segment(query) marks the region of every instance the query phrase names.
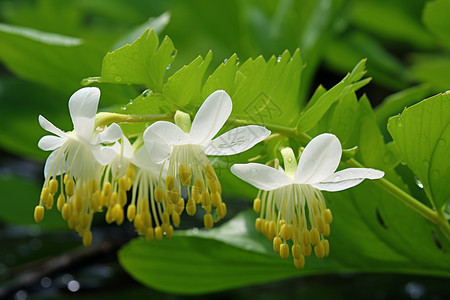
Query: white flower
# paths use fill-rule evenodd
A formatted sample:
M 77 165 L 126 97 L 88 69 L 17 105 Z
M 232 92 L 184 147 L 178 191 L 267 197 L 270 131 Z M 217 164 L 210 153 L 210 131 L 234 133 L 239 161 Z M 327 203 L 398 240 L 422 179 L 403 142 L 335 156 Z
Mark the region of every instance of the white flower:
M 328 191 L 338 191 L 350 188 L 360 183 L 365 179 L 378 179 L 384 176 L 384 172 L 378 170 L 365 168 L 350 168 L 335 172 L 340 162 L 342 151 L 341 145 L 337 137 L 331 134 L 321 134 L 313 139 L 305 148 L 301 155 L 298 167 L 292 151 L 289 147 L 282 150 L 285 166 L 285 170 L 255 163 L 245 164 L 236 164 L 231 167 L 231 172 L 243 180 L 264 191 L 259 193 L 260 197 L 255 198 L 254 210 L 261 215 L 256 222 L 257 230 L 264 233 L 269 239 L 273 240 L 274 248 L 285 259 L 289 254 L 289 249 L 285 241 L 292 239 L 294 245 L 292 249 L 295 264 L 298 268 L 302 268 L 304 264 L 304 256 L 309 256 L 311 252 L 311 244 L 315 246 L 315 252 L 319 259 L 329 254 L 329 242 L 323 237 L 329 235 L 332 218 L 331 211 L 326 206 L 321 190 Z M 304 209 L 307 204 L 307 211 Z
M 114 150 L 101 144 L 106 143 L 113 143 L 122 136 L 122 131 L 116 123 L 101 131 L 97 131 L 95 127 L 95 118 L 99 102 L 100 92 L 98 88 L 89 87 L 81 89 L 74 93 L 69 100 L 69 109 L 74 129 L 70 132 L 63 132 L 42 116 L 39 116 L 39 122 L 42 128 L 56 135 L 48 135 L 41 138 L 38 145 L 42 150 L 53 151 L 46 160 L 44 170 L 45 180 L 41 194 L 40 204 L 35 208 L 35 218 L 38 222 L 42 220 L 44 212 L 43 204 L 49 209 L 53 206 L 53 197 L 58 189 L 57 176 L 61 175 L 60 192 L 57 205 L 59 210 L 62 210 L 63 218 L 69 221 L 69 227 L 76 229 L 83 238 L 84 245 L 89 244 L 92 238 L 90 230 L 90 225 L 92 218 L 91 200 L 99 197 L 99 179 L 102 165 L 108 164 L 114 156 Z
M 216 208 L 219 219 L 226 214 L 226 207 L 220 198 L 221 187 L 215 172 L 206 155 L 231 155 L 243 152 L 249 149 L 269 135 L 270 131 L 260 126 L 247 126 L 235 128 L 214 139 L 214 137 L 224 125 L 231 113 L 232 107 L 232 102 L 226 91 L 220 90 L 211 94 L 204 102 L 198 111 L 191 125 L 190 118 L 181 115 L 177 122 L 177 114 L 175 118 L 176 124 L 159 120 L 144 131 L 144 142 L 153 160 L 158 163 L 168 160 L 168 172 L 166 178 L 166 196 L 173 202 L 180 198 L 182 186 L 187 187 L 189 199 L 186 206 L 186 210 L 189 215 L 195 214 L 196 208 L 195 203 L 201 203 L 206 212 L 204 219 L 205 227 L 210 228 L 214 224 L 211 213 L 211 205 Z

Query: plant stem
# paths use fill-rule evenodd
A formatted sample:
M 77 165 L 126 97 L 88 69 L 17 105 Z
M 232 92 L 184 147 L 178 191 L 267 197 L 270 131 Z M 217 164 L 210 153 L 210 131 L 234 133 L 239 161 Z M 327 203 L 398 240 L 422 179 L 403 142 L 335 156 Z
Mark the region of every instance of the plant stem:
M 96 115 L 96 121 L 95 125 L 96 127 L 113 123 L 129 123 L 148 122 L 152 122 L 162 120 L 172 120 L 174 116 L 174 113 L 161 114 L 135 115 L 120 114 L 116 113 L 101 112 Z

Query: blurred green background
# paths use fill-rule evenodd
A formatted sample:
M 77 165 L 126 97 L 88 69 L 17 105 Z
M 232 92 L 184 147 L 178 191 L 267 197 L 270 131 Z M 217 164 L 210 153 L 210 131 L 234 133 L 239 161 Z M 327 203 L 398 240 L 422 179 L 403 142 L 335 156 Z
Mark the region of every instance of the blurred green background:
M 0 0 L 0 114 L 3 125 L 0 130 L 0 186 L 3 207 L 0 211 L 0 296 L 18 299 L 53 299 L 74 297 L 119 299 L 125 297 L 180 298 L 184 296 L 163 294 L 142 286 L 126 274 L 117 262 L 116 253 L 122 244 L 135 237 L 134 229 L 126 225 L 119 227 L 107 226 L 100 215 L 93 226 L 95 240 L 93 247 L 84 249 L 76 235 L 68 229 L 55 210 L 47 213 L 43 223 L 36 225 L 33 220 L 33 209 L 37 202 L 43 178 L 42 174 L 43 162 L 47 154 L 37 148 L 37 142 L 44 132 L 38 125 L 37 117 L 40 113 L 66 131 L 71 128 L 67 110 L 67 99 L 80 86 L 83 78 L 100 75 L 103 55 L 135 40 L 150 25 L 160 36 L 169 35 L 178 51 L 177 57 L 169 71 L 169 75 L 198 56 L 213 50 L 212 70 L 236 52 L 241 62 L 250 57 L 280 55 L 286 48 L 292 53 L 299 47 L 305 64 L 298 102 L 304 103 L 320 83 L 329 88 L 335 84 L 363 58 L 367 58 L 368 76 L 373 77 L 373 82 L 357 93 L 367 93 L 376 109 L 379 124 L 385 124 L 387 116 L 382 113 L 387 105 L 397 107 L 398 111 L 429 96 L 449 89 L 450 67 L 450 1 L 394 0 L 361 0 L 357 1 L 319 0 L 254 1 L 250 0 L 211 1 L 201 0 L 184 1 L 96 0 L 44 0 L 36 1 Z M 449 296 L 448 279 L 406 275 L 378 274 L 343 274 L 300 278 L 200 296 L 204 298 L 269 298 L 292 297 L 345 299 L 349 297 L 377 299 L 444 299 Z M 102 92 L 100 107 L 122 106 L 142 92 L 137 87 L 100 84 Z M 228 198 L 229 217 L 250 206 L 250 202 Z M 201 222 L 186 219 L 182 223 L 184 227 L 200 226 Z M 386 127 L 380 126 L 381 131 L 387 135 Z

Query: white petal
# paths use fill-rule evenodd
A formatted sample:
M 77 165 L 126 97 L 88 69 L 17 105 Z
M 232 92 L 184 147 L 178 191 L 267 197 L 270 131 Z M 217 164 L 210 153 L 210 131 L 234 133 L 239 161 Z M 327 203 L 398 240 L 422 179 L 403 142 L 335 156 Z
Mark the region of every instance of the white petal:
M 81 89 L 77 91 L 70 97 L 69 102 L 69 109 L 75 132 L 80 136 L 85 138 L 89 140 L 94 130 L 95 121 L 95 117 L 97 112 L 100 95 L 100 90 L 95 87 L 87 87 Z
M 144 141 L 155 137 L 162 140 L 166 143 L 171 146 L 177 145 L 181 145 L 189 143 L 189 139 L 187 135 L 177 126 L 171 122 L 163 121 L 158 121 L 149 126 L 144 132 Z
M 293 183 L 293 180 L 282 171 L 276 169 L 265 165 L 254 163 L 247 164 L 234 164 L 231 168 L 231 172 L 238 177 L 243 180 L 249 183 L 259 189 L 268 191 L 273 190 L 280 187 L 288 185 Z
M 318 136 L 311 140 L 304 150 L 300 157 L 299 163 L 295 177 L 295 182 L 302 184 L 311 184 L 320 182 L 332 175 L 337 168 L 341 159 L 342 151 L 341 144 L 337 137 L 332 134 L 325 133 Z
M 127 137 L 123 136 L 122 138 L 123 156 L 127 158 L 127 159 L 131 159 L 133 156 L 133 150 L 131 144 L 128 139 Z
M 46 179 L 48 175 L 52 176 L 56 176 L 61 174 L 61 171 L 65 172 L 65 165 L 63 169 L 62 170 L 64 159 L 64 158 L 63 154 L 60 149 L 56 149 L 58 150 L 53 151 L 48 157 L 45 163 L 44 170 L 44 175 Z
M 206 145 L 220 130 L 230 115 L 232 110 L 232 101 L 228 94 L 224 90 L 219 90 L 212 93 L 204 102 L 198 111 L 192 123 L 190 134 L 191 141 L 195 144 Z
M 41 115 L 39 115 L 38 120 L 41 127 L 45 130 L 61 137 L 67 136 L 66 135 L 63 131 L 58 128 L 44 117 Z
M 64 143 L 66 139 L 59 137 L 50 135 L 46 135 L 39 140 L 38 145 L 39 148 L 45 151 L 49 151 L 54 150 L 58 148 Z
M 271 132 L 264 127 L 253 125 L 249 125 L 251 126 L 238 127 L 231 130 L 223 134 L 209 143 L 204 150 L 206 155 L 231 155 L 243 152 L 249 149 L 255 145 L 269 136 Z
M 365 168 L 348 168 L 335 173 L 320 183 L 312 184 L 315 188 L 322 190 L 329 191 L 338 191 L 347 189 L 357 185 L 365 179 L 378 179 L 384 177 L 384 172 L 375 169 Z
M 114 158 L 116 156 L 116 152 L 114 150 L 111 146 L 101 146 L 93 148 L 92 151 L 93 154 L 98 163 L 102 165 L 106 165 L 110 163 Z
M 154 163 L 150 157 L 150 155 L 146 148 L 147 147 L 140 147 L 134 154 L 132 161 L 132 163 L 140 168 L 144 169 L 151 172 L 154 176 L 159 176 L 161 169 L 161 165 L 159 164 Z
M 96 143 L 102 143 L 109 144 L 114 142 L 120 139 L 123 135 L 122 131 L 119 125 L 115 123 L 113 123 L 109 126 L 103 131 L 98 134 Z

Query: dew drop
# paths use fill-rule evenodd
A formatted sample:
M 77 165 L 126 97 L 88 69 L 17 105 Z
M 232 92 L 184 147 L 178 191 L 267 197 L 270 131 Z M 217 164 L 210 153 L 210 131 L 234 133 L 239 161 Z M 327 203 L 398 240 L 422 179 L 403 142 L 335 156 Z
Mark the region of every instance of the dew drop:
M 115 77 L 115 81 L 120 82 L 122 81 L 122 77 L 118 75 L 116 76 Z
M 277 62 L 281 62 L 282 57 L 280 54 L 277 58 Z
M 166 68 L 166 70 L 169 70 L 171 68 L 171 64 L 169 64 Z
M 397 125 L 398 127 L 402 127 L 403 125 L 402 120 L 400 119 L 398 119 Z
M 441 146 L 445 146 L 446 142 L 446 140 L 441 138 L 441 139 L 438 140 L 438 145 Z
M 125 111 L 127 110 L 127 107 L 125 106 L 121 108 L 124 112 Z
M 223 63 L 226 64 L 228 60 L 229 59 L 224 59 Z
M 415 176 L 415 182 L 416 184 L 419 188 L 423 189 L 423 185 L 421 181 L 416 177 Z
M 151 90 L 147 89 L 141 94 L 143 94 L 143 98 L 144 97 L 150 96 L 149 95 L 151 92 Z

